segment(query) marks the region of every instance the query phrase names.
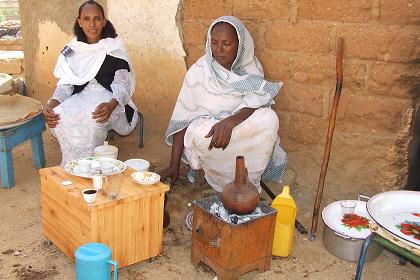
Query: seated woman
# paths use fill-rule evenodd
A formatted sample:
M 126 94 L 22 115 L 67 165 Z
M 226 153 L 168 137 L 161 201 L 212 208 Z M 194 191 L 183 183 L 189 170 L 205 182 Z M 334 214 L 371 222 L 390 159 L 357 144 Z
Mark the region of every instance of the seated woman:
M 121 135 L 128 135 L 134 130 L 138 119 L 137 110 L 130 98 L 134 94 L 135 80 L 127 53 L 111 22 L 105 18 L 103 7 L 95 1 L 87 1 L 80 6 L 78 16 L 74 25 L 74 33 L 76 38 L 66 45 L 59 57 L 53 74 L 59 79 L 53 95 L 44 111 L 45 119 L 53 134 L 58 139 L 62 154 L 62 166 L 72 160 L 83 157 L 92 156 L 94 148 L 102 144 L 106 138 L 108 131 L 112 129 Z
M 286 164 L 286 155 L 279 145 L 278 129 L 279 125 L 277 114 L 269 107 L 274 103 L 273 99 L 278 93 L 283 83 L 265 81 L 261 64 L 254 55 L 254 44 L 251 35 L 239 19 L 231 16 L 224 16 L 213 22 L 210 27 L 208 32 L 205 55 L 199 59 L 188 71 L 186 75 L 166 133 L 166 141 L 172 148 L 170 166 L 161 173 L 162 181 L 171 176 L 171 183 L 175 182 L 179 175 L 181 156 L 185 159 L 193 170 L 203 169 L 205 173 L 205 179 L 216 191 L 222 192 L 225 185 L 234 180 L 235 164 L 236 156 L 240 155 L 244 156 L 249 175 L 249 180 L 261 190 L 260 183 L 261 178 L 281 182 Z

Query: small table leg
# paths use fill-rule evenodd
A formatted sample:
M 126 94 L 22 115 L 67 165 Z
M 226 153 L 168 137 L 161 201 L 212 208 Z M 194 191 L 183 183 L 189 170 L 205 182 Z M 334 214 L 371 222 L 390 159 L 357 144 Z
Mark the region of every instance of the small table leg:
M 40 134 L 36 136 L 31 138 L 32 153 L 32 157 L 34 162 L 34 167 L 38 169 L 39 169 L 45 166 L 45 160 L 44 149 L 43 145 L 42 134 Z
M 9 150 L 5 152 L 0 152 L 0 169 L 2 184 L 3 188 L 10 188 L 14 186 L 14 170 L 13 163 L 12 150 Z
M 363 267 L 365 262 L 365 258 L 368 248 L 371 243 L 372 239 L 377 235 L 374 233 L 372 233 L 365 241 L 362 247 L 359 258 L 356 271 L 355 280 L 359 280 L 361 279 Z

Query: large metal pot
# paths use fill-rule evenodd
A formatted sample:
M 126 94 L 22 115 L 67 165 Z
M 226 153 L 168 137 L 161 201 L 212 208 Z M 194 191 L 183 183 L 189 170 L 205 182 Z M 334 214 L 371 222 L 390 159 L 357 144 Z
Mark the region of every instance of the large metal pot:
M 368 228 L 363 228 L 359 230 L 346 227 L 341 221 L 342 217 L 343 217 L 341 209 L 340 201 L 329 204 L 329 205 L 322 210 L 322 217 L 324 225 L 323 234 L 323 245 L 330 253 L 342 259 L 353 262 L 357 262 L 360 255 L 361 248 L 365 240 L 371 233 Z M 381 246 L 373 242 L 369 247 L 366 256 L 366 261 L 371 261 L 377 258 L 380 254 L 382 250 Z M 356 203 L 356 207 L 354 213 L 365 218 L 370 219 L 370 218 L 366 210 L 366 202 L 358 200 L 352 200 Z

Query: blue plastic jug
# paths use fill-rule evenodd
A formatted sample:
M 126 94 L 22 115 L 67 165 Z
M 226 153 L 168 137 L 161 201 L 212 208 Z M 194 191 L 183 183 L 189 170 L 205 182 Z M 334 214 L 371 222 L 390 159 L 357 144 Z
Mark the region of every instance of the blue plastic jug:
M 75 256 L 75 260 L 76 280 L 111 280 L 111 265 L 114 265 L 114 280 L 118 280 L 118 266 L 117 262 L 111 259 L 112 252 L 109 247 L 103 244 L 99 243 L 88 243 L 76 249 Z

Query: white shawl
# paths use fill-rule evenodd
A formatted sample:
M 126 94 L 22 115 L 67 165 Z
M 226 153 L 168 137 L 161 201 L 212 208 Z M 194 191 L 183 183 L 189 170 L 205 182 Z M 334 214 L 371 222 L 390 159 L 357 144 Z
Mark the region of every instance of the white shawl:
M 208 31 L 206 46 L 206 54 L 197 61 L 188 71 L 186 75 L 166 133 L 166 141 L 170 146 L 172 143 L 172 135 L 186 127 L 197 118 L 208 116 L 221 120 L 234 114 L 241 109 L 245 107 L 258 108 L 274 104 L 273 99 L 278 93 L 283 83 L 279 82 L 275 83 L 264 80 L 264 74 L 260 63 L 254 54 L 254 45 L 253 40 L 249 32 L 238 18 L 231 16 L 225 16 L 219 18 L 213 22 Z M 211 31 L 214 25 L 219 22 L 226 22 L 235 27 L 239 41 L 237 56 L 230 71 L 221 66 L 213 57 L 211 49 Z
M 93 44 L 89 44 L 79 41 L 75 38 L 69 43 L 66 46 L 61 53 L 54 70 L 54 74 L 59 80 L 57 85 L 82 85 L 94 79 L 104 61 L 107 54 L 124 60 L 128 62 L 130 66 L 129 78 L 130 90 L 130 96 L 134 95 L 135 87 L 135 78 L 128 54 L 124 48 L 122 40 L 118 38 L 110 38 L 102 39 L 97 43 Z
M 194 120 L 204 117 L 210 117 L 221 120 L 234 114 L 241 109 L 245 107 L 257 108 L 270 106 L 274 103 L 273 99 L 278 93 L 283 84 L 282 82 L 270 82 L 264 79 L 264 74 L 260 63 L 254 54 L 254 45 L 253 40 L 249 32 L 238 18 L 231 16 L 224 16 L 215 20 L 209 28 L 207 38 L 205 55 L 199 59 L 187 72 L 168 127 L 166 133 L 166 143 L 172 145 L 174 134 L 189 126 Z M 225 22 L 231 24 L 236 30 L 239 41 L 237 56 L 230 71 L 221 66 L 213 57 L 211 49 L 211 31 L 214 25 L 219 22 Z M 280 147 L 280 138 L 278 138 L 274 147 L 271 158 L 262 177 L 265 179 L 280 182 L 283 176 L 287 162 L 286 154 Z

